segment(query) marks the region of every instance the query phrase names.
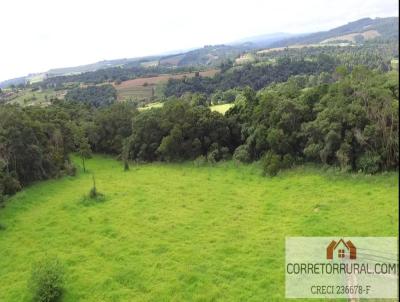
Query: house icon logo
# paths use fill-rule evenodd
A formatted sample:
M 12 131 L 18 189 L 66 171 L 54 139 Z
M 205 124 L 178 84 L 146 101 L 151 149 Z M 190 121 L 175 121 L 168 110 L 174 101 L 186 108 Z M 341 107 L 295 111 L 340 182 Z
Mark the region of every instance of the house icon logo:
M 333 239 L 326 249 L 326 256 L 328 260 L 333 260 L 334 256 L 334 254 L 336 254 L 338 259 L 343 259 L 347 258 L 352 260 L 356 259 L 356 248 L 350 240 L 346 242 L 342 239 L 341 239 L 337 242 Z

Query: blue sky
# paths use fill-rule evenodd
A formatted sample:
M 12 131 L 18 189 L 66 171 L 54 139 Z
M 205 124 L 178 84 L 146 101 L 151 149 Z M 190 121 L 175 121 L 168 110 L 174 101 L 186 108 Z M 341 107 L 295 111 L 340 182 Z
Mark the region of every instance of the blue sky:
M 132 57 L 156 54 L 168 51 L 202 46 L 206 44 L 217 44 L 230 42 L 249 36 L 278 32 L 287 32 L 296 33 L 326 30 L 363 17 L 375 17 L 398 16 L 398 0 L 290 0 L 268 1 L 248 0 L 244 1 L 228 0 L 204 0 L 200 1 L 182 0 L 155 0 L 137 1 L 115 0 L 109 1 L 95 0 L 3 0 L 1 4 L 0 31 L 0 81 L 34 72 L 42 72 L 52 68 L 72 66 L 96 62 L 100 60 Z

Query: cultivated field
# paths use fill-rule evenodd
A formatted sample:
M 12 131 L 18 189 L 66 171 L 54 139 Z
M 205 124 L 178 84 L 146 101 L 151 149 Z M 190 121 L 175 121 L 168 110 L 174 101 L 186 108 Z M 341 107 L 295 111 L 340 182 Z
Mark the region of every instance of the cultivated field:
M 167 82 L 171 78 L 176 79 L 180 79 L 184 77 L 191 77 L 195 76 L 194 71 L 193 73 L 171 74 L 166 74 L 153 77 L 138 78 L 136 79 L 125 81 L 118 85 L 114 85 L 118 93 L 118 99 L 122 100 L 137 99 L 141 100 L 144 99 L 149 99 L 158 93 L 158 86 Z M 215 75 L 219 70 L 214 69 L 210 70 L 199 72 L 200 76 L 207 77 L 211 77 Z
M 261 177 L 258 165 L 235 166 L 233 162 L 220 163 L 214 166 L 195 167 L 193 163 L 132 165 L 130 171 L 124 172 L 121 163 L 109 158 L 97 156 L 87 162 L 89 173 L 80 172 L 78 176 L 40 182 L 13 196 L 0 211 L 0 300 L 10 302 L 30 301 L 27 283 L 31 273 L 31 264 L 41 258 L 58 256 L 65 266 L 65 290 L 64 301 L 284 301 L 284 244 L 287 236 L 398 236 L 398 174 L 393 172 L 370 177 L 362 174 L 347 174 L 310 167 L 299 167 L 270 178 Z M 105 200 L 99 203 L 83 203 L 82 198 L 91 189 L 92 173 L 96 174 L 97 189 L 105 194 Z

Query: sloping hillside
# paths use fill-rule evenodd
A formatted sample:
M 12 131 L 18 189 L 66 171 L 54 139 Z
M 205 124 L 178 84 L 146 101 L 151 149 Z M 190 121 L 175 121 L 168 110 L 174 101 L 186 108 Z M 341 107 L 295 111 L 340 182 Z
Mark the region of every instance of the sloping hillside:
M 315 43 L 349 40 L 356 42 L 361 42 L 368 39 L 378 37 L 385 39 L 389 39 L 398 38 L 399 34 L 398 27 L 399 20 L 398 17 L 390 17 L 388 18 L 378 18 L 374 19 L 368 18 L 361 19 L 327 31 L 314 33 L 308 35 L 286 39 L 271 44 L 271 47 L 283 47 L 296 44 L 311 44 Z
M 246 44 L 241 44 L 239 45 L 207 45 L 202 48 L 196 49 L 188 52 L 175 55 L 171 55 L 163 58 L 160 61 L 160 65 L 185 66 L 214 66 L 218 65 L 227 59 L 232 59 L 237 56 L 241 53 L 254 47 Z

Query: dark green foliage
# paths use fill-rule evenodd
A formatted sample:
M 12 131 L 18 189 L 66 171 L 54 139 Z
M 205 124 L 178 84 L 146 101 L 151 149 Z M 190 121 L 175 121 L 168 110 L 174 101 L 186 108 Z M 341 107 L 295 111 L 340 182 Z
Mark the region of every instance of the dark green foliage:
M 21 190 L 22 187 L 20 183 L 17 178 L 17 175 L 8 173 L 6 172 L 5 174 L 1 176 L 1 180 L 2 184 L 3 194 L 8 195 L 10 195 L 14 194 L 20 190 Z
M 64 269 L 60 261 L 56 258 L 46 258 L 34 264 L 32 271 L 31 278 L 29 282 L 29 286 L 33 297 L 33 301 L 42 302 L 49 302 L 58 301 L 61 297 L 63 292 L 64 280 Z
M 132 134 L 132 119 L 137 113 L 137 109 L 130 104 L 118 103 L 109 107 L 100 109 L 96 111 L 93 122 L 87 130 L 90 142 L 93 147 L 93 151 L 110 154 L 121 154 L 124 140 Z
M 242 145 L 238 147 L 237 147 L 234 152 L 233 157 L 234 160 L 240 162 L 247 163 L 251 161 L 251 157 L 249 151 L 249 149 L 247 145 Z
M 283 166 L 290 166 L 296 159 L 305 159 L 331 165 L 338 165 L 344 170 L 361 170 L 371 174 L 381 170 L 396 169 L 398 164 L 398 72 L 381 73 L 360 67 L 354 69 L 351 73 L 341 72 L 339 80 L 329 85 L 325 84 L 307 88 L 307 81 L 300 77 L 291 78 L 288 82 L 271 86 L 263 90 L 255 97 L 250 94 L 243 94 L 243 99 L 232 109 L 228 112 L 228 116 L 241 122 L 243 135 L 252 160 L 256 160 L 264 153 L 268 151 L 280 157 L 279 161 L 283 161 Z M 276 158 L 269 156 L 269 161 L 274 161 L 272 170 L 276 170 Z
M 90 191 L 89 192 L 89 198 L 92 199 L 96 199 L 98 197 L 99 193 L 97 191 L 96 187 L 92 187 Z
M 276 176 L 279 171 L 283 166 L 282 161 L 281 163 L 281 158 L 279 155 L 275 154 L 272 152 L 267 152 L 262 158 L 261 162 L 264 175 L 275 176 Z
M 295 162 L 295 160 L 292 155 L 288 154 L 285 154 L 282 158 L 282 167 L 285 168 L 290 168 L 294 166 Z
M 253 89 L 258 90 L 273 82 L 282 82 L 287 81 L 290 76 L 300 74 L 317 74 L 323 72 L 328 72 L 333 71 L 336 65 L 335 61 L 329 56 L 320 55 L 313 60 L 293 60 L 289 58 L 282 59 L 275 64 L 253 65 L 248 64 L 243 66 L 233 68 L 228 71 L 216 75 L 212 78 L 202 77 L 196 77 L 181 79 L 170 79 L 167 84 L 164 91 L 166 96 L 180 96 L 187 92 L 197 92 L 209 95 L 217 91 L 223 91 L 237 87 L 244 87 L 248 86 Z
M 88 139 L 84 134 L 82 129 L 78 127 L 78 130 L 76 134 L 76 144 L 78 153 L 81 158 L 82 162 L 83 172 L 86 172 L 86 169 L 85 160 L 91 157 L 92 153 L 91 147 L 89 143 Z
M 288 57 L 299 60 L 304 59 L 312 60 L 322 55 L 326 56 L 327 55 L 335 60 L 338 64 L 346 66 L 348 69 L 352 69 L 357 66 L 362 65 L 372 69 L 378 69 L 382 71 L 386 71 L 390 70 L 390 63 L 393 58 L 398 58 L 399 48 L 398 39 L 390 40 L 384 40 L 376 38 L 378 39 L 364 41 L 362 45 L 355 45 L 342 47 L 327 44 L 327 45 L 319 47 L 287 48 L 283 51 L 273 51 L 261 54 L 259 60 L 268 62 L 287 58 Z
M 317 114 L 315 119 L 303 124 L 304 133 L 308 137 L 304 152 L 309 158 L 320 159 L 323 163 L 330 164 L 338 163 L 343 167 L 347 166 L 356 171 L 359 158 L 365 154 L 379 154 L 381 158 L 376 163 L 377 170 L 397 168 L 398 162 L 398 97 L 395 92 L 397 88 L 392 87 L 391 76 L 399 76 L 393 73 L 383 74 L 369 71 L 363 68 L 357 68 L 348 76 L 332 85 L 327 93 L 316 106 L 314 110 Z M 398 82 L 394 86 L 398 86 Z
M 46 108 L 32 107 L 23 108 L 6 105 L 0 106 L 0 187 L 2 192 L 7 195 L 13 194 L 23 186 L 33 181 L 45 179 L 59 176 L 65 168 L 64 164 L 68 157 L 68 153 L 74 150 L 72 125 L 70 112 L 70 108 L 66 108 L 57 106 L 51 106 Z M 73 110 L 79 112 L 79 106 Z M 75 119 L 80 114 L 74 114 Z
M 397 71 L 385 72 L 359 67 L 338 66 L 333 73 L 323 72 L 319 74 L 288 76 L 292 74 L 312 73 L 333 68 L 335 63 L 321 55 L 317 60 L 306 61 L 278 58 L 276 65 L 229 67 L 220 75 L 212 79 L 197 77 L 180 81 L 182 85 L 198 82 L 206 88 L 205 94 L 199 93 L 186 94 L 179 99 L 172 97 L 162 107 L 139 112 L 131 104 L 116 104 L 98 107 L 88 106 L 79 102 L 55 102 L 47 107 L 24 107 L 0 105 L 0 196 L 12 195 L 30 182 L 66 175 L 75 175 L 75 169 L 68 160 L 68 153 L 75 152 L 81 156 L 85 171 L 85 159 L 90 157 L 91 151 L 119 156 L 127 170 L 129 159 L 137 162 L 193 160 L 212 163 L 228 159 L 233 155 L 234 160 L 244 162 L 262 160 L 264 172 L 272 175 L 299 162 L 310 161 L 327 165 L 340 166 L 342 170 L 362 171 L 369 174 L 397 168 L 399 159 L 398 142 L 399 125 L 398 110 L 399 84 Z M 222 83 L 230 89 L 235 83 L 252 86 L 230 90 L 226 93 L 220 91 L 210 98 L 223 103 L 228 95 L 230 100 L 235 99 L 235 105 L 225 115 L 209 110 L 209 88 Z M 273 83 L 256 92 L 252 87 L 259 88 L 272 79 L 276 82 L 287 79 L 285 83 Z
M 89 192 L 89 198 L 94 199 L 99 196 L 98 195 L 98 194 L 96 186 L 95 177 L 96 176 L 92 175 L 93 185 L 90 191 Z
M 89 206 L 94 205 L 97 203 L 103 202 L 106 200 L 105 195 L 98 191 L 96 185 L 96 183 L 94 175 L 92 175 L 93 184 L 90 190 L 89 191 L 88 195 L 83 196 L 82 200 L 80 201 L 82 205 Z
M 71 162 L 67 160 L 66 162 L 65 160 L 64 169 L 66 174 L 70 176 L 75 176 L 76 174 L 76 168 Z
M 379 171 L 381 166 L 381 156 L 378 154 L 370 152 L 367 152 L 359 157 L 356 164 L 358 169 L 364 172 L 364 173 L 373 174 Z
M 194 161 L 194 165 L 198 167 L 206 165 L 207 161 L 207 158 L 203 155 L 201 155 L 197 157 Z
M 112 104 L 116 101 L 117 95 L 116 89 L 112 85 L 106 84 L 108 85 L 91 86 L 80 88 L 80 87 L 69 90 L 65 96 L 65 100 L 70 101 L 76 102 L 80 102 L 92 106 L 97 107 L 108 106 Z
M 218 151 L 219 150 L 215 149 L 211 151 L 207 154 L 207 159 L 208 163 L 212 165 L 216 163 L 218 159 Z
M 143 112 L 134 117 L 133 122 L 132 134 L 129 138 L 127 142 L 129 146 L 129 157 L 134 160 L 143 161 L 163 160 L 170 161 L 193 159 L 201 155 L 208 155 L 211 151 L 215 160 L 220 160 L 228 153 L 232 152 L 236 140 L 235 135 L 237 126 L 230 120 L 218 113 L 212 112 L 207 108 L 203 106 L 192 106 L 186 102 L 176 100 L 165 103 L 164 107 L 159 109 L 154 109 Z
M 181 67 L 175 68 L 162 66 L 152 67 L 129 66 L 132 64 L 127 64 L 122 67 L 114 67 L 85 72 L 79 74 L 64 76 L 57 76 L 46 79 L 42 82 L 33 85 L 49 88 L 62 89 L 71 83 L 82 83 L 91 84 L 110 83 L 114 82 L 117 84 L 130 79 L 139 78 L 137 77 L 154 76 L 160 74 L 189 72 L 193 71 L 193 67 Z

